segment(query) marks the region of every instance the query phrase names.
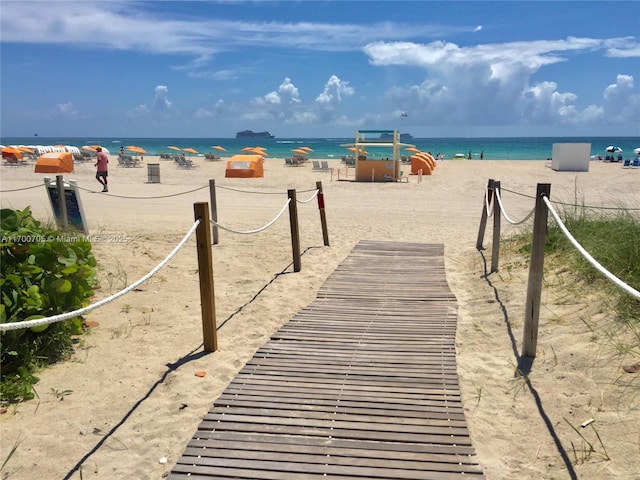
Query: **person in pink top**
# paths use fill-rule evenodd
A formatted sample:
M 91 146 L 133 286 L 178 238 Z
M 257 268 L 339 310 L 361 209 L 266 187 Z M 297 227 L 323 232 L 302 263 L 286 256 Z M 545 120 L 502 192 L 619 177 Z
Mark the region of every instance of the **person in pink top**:
M 108 173 L 108 156 L 103 152 L 101 147 L 98 146 L 96 149 L 97 153 L 96 158 L 97 160 L 94 166 L 97 166 L 96 178 L 103 186 L 102 192 L 108 192 L 108 183 L 107 179 Z

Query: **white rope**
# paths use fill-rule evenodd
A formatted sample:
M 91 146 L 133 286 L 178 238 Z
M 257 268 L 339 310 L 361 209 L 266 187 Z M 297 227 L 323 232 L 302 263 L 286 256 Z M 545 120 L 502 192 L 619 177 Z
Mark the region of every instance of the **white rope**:
M 96 303 L 75 311 L 60 314 L 53 316 L 25 321 L 0 324 L 0 331 L 4 331 L 15 330 L 23 328 L 30 328 L 53 323 L 65 320 L 82 315 L 113 301 L 132 290 L 147 280 L 156 273 L 169 262 L 192 236 L 200 222 L 199 218 L 180 242 L 169 254 L 169 255 L 148 273 L 140 279 L 124 289 Z
M 491 217 L 493 214 L 493 209 L 494 203 L 489 202 L 489 189 L 488 186 L 485 190 L 485 207 L 487 215 L 487 217 Z
M 297 203 L 305 204 L 310 202 L 312 200 L 318 195 L 319 191 L 319 189 L 316 189 L 313 193 L 309 199 L 305 200 L 297 200 Z
M 289 205 L 291 200 L 289 197 L 281 210 L 274 219 L 264 226 L 254 230 L 247 231 L 243 231 L 235 230 L 229 227 L 226 227 L 218 223 L 213 220 L 210 220 L 211 224 L 230 232 L 238 234 L 251 234 L 258 233 L 265 230 L 273 225 L 282 215 L 285 211 Z
M 619 279 L 615 276 L 599 263 L 579 244 L 566 227 L 546 196 L 543 196 L 543 199 L 558 226 L 569 240 L 590 264 L 611 281 L 631 295 L 640 300 L 640 291 L 636 290 Z
M 496 197 L 500 207 L 501 212 L 504 217 L 507 221 L 509 223 L 514 225 L 518 225 L 523 223 L 529 219 L 533 214 L 535 210 L 535 205 L 533 208 L 522 220 L 518 221 L 514 221 L 510 219 L 506 212 L 502 203 L 501 197 L 499 192 L 500 191 L 496 189 L 494 193 Z

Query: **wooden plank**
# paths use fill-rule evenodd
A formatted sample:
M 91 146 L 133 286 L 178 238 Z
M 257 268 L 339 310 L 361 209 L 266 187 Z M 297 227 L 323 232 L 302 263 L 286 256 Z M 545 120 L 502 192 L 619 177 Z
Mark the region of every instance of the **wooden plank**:
M 456 479 L 462 476 L 483 479 L 468 432 L 461 401 L 455 363 L 456 301 L 446 282 L 442 244 L 431 244 L 361 241 L 318 291 L 317 299 L 293 317 L 260 348 L 215 401 L 169 476 L 173 479 L 269 479 L 273 480 L 332 479 Z

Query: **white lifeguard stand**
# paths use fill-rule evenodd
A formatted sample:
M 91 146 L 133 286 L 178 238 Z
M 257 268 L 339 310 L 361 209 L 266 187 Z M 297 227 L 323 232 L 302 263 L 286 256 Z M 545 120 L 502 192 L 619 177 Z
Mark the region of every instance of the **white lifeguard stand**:
M 356 157 L 355 168 L 356 166 L 355 181 L 362 181 L 377 182 L 400 181 L 401 176 L 400 172 L 401 164 L 400 147 L 415 147 L 415 145 L 402 143 L 400 141 L 400 133 L 395 130 L 357 130 L 354 144 L 344 144 L 340 146 L 352 148 Z M 391 149 L 391 156 L 383 158 L 367 158 L 366 147 L 385 147 Z

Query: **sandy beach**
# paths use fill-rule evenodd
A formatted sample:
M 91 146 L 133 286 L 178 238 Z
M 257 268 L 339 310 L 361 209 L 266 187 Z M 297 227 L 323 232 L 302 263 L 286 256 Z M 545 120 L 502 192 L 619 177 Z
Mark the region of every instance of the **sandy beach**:
M 285 205 L 288 189 L 296 189 L 298 200 L 308 200 L 321 180 L 324 192 L 330 246 L 324 246 L 316 199 L 298 205 L 303 269 L 293 274 L 288 214 L 266 230 L 252 235 L 222 231 L 213 254 L 219 351 L 202 355 L 202 334 L 195 241 L 192 237 L 168 265 L 136 290 L 85 316 L 93 326 L 81 340 L 73 357 L 40 373 L 36 399 L 7 409 L 0 417 L 0 463 L 16 444 L 17 450 L 1 472 L 2 479 L 161 479 L 171 470 L 209 407 L 243 365 L 272 334 L 315 297 L 320 286 L 360 240 L 385 240 L 444 244 L 447 280 L 458 301 L 458 372 L 471 437 L 487 479 L 640 479 L 640 374 L 625 374 L 622 366 L 638 362 L 638 350 L 621 347 L 633 336 L 617 327 L 598 297 L 584 294 L 571 271 L 549 271 L 545 275 L 537 357 L 528 376 L 518 374 L 528 270 L 524 256 L 501 250 L 500 271 L 486 276 L 492 250 L 477 251 L 476 242 L 487 180 L 501 180 L 505 208 L 512 219 L 522 219 L 532 208 L 537 183 L 551 183 L 551 200 L 591 205 L 640 207 L 640 169 L 622 169 L 621 165 L 592 161 L 589 172 L 558 172 L 547 167 L 544 161 L 442 161 L 431 176 L 410 176 L 407 183 L 357 183 L 344 180 L 347 173 L 340 161 L 328 160 L 335 173 L 312 171 L 312 166 L 286 167 L 282 158 L 266 158 L 264 178 L 224 178 L 225 162 L 194 159 L 197 169 L 180 169 L 171 161 L 145 156 L 142 168 L 119 168 L 111 155 L 108 195 L 101 193 L 92 162 L 77 164 L 75 172 L 64 177 L 77 180 L 91 235 L 101 238 L 92 247 L 99 264 L 95 301 L 105 298 L 144 276 L 173 249 L 194 223 L 193 203 L 209 201 L 208 180 L 216 179 L 219 224 L 241 231 L 254 230 L 270 222 Z M 2 208 L 31 208 L 37 219 L 51 219 L 51 209 L 43 187 L 26 189 L 44 182 L 29 166 L 0 167 Z M 160 164 L 160 183 L 148 183 L 147 163 Z M 502 222 L 504 237 L 525 228 Z M 490 226 L 483 245 L 491 247 Z

